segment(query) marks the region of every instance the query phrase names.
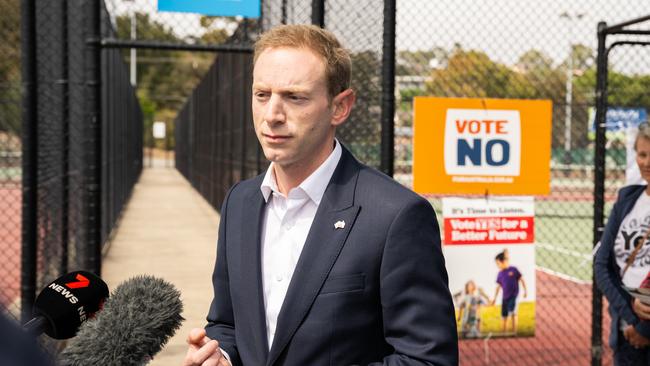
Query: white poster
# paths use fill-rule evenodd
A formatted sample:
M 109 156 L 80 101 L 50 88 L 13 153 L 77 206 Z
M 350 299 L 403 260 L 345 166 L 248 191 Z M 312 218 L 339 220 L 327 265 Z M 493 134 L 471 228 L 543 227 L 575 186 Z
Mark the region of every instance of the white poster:
M 532 197 L 470 199 L 462 198 L 443 198 L 443 211 L 444 233 L 443 247 L 449 276 L 449 285 L 454 298 L 459 336 L 463 338 L 533 336 L 535 331 L 535 259 L 534 236 L 534 201 Z

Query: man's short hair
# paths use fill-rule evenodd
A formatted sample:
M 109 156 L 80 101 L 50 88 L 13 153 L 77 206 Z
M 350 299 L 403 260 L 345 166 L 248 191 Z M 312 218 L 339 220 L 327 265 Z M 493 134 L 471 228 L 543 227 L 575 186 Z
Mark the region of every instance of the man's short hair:
M 323 58 L 326 68 L 326 80 L 329 96 L 332 98 L 350 87 L 351 69 L 351 59 L 349 53 L 340 43 L 333 33 L 313 25 L 282 25 L 274 28 L 265 33 L 259 38 L 255 44 L 254 55 L 254 63 L 256 62 L 260 54 L 267 49 L 284 47 L 309 49 L 317 55 Z

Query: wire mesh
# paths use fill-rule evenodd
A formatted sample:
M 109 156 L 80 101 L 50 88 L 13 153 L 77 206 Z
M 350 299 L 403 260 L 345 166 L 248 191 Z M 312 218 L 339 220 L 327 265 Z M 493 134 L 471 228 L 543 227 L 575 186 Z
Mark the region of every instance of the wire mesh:
M 102 118 L 101 134 L 102 178 L 101 203 L 102 209 L 101 220 L 101 243 L 107 243 L 114 227 L 115 227 L 126 204 L 133 188 L 139 177 L 143 166 L 143 114 L 134 88 L 130 81 L 130 73 L 122 53 L 115 49 L 103 49 L 101 55 L 102 75 L 101 106 Z M 116 33 L 111 24 L 105 24 L 105 36 L 112 36 Z
M 395 177 L 409 187 L 412 183 L 412 101 L 414 96 L 550 99 L 553 103 L 553 124 L 550 195 L 536 198 L 537 331 L 534 338 L 488 338 L 461 342 L 461 364 L 588 364 L 592 349 L 590 343 L 593 162 L 594 146 L 591 124 L 595 75 L 596 22 L 604 20 L 611 24 L 650 12 L 650 8 L 631 0 L 615 1 L 609 0 L 537 3 L 530 1 L 435 1 L 399 0 L 397 6 L 395 153 Z M 252 129 L 250 105 L 251 54 L 219 54 L 152 50 L 103 50 L 102 55 L 102 179 L 102 239 L 108 238 L 141 168 L 142 146 L 176 148 L 176 166 L 216 208 L 232 183 L 259 173 L 266 165 Z M 83 100 L 87 89 L 82 60 L 86 40 L 83 34 L 83 0 L 37 2 L 39 166 L 38 213 L 38 282 L 40 286 L 65 270 L 77 266 L 84 251 L 87 204 L 79 194 L 86 188 L 84 138 L 89 137 Z M 19 0 L 0 1 L 0 35 L 9 42 L 0 43 L 0 254 L 1 307 L 16 308 L 20 270 L 20 143 Z M 283 23 L 312 23 L 312 2 L 289 0 L 263 0 L 261 22 L 243 19 L 155 12 L 155 1 L 105 1 L 104 36 L 117 39 L 195 44 L 248 43 L 261 31 Z M 350 119 L 339 132 L 339 137 L 361 161 L 378 168 L 380 161 L 383 1 L 329 1 L 325 5 L 325 27 L 333 32 L 351 49 L 353 61 L 353 87 L 357 92 L 357 104 Z M 648 109 L 648 50 L 631 47 L 615 51 L 610 58 L 609 105 Z M 626 157 L 621 137 L 608 136 L 606 210 L 610 209 L 618 189 L 624 184 Z M 151 126 L 157 119 L 170 123 L 172 143 L 152 139 Z M 430 196 L 435 209 L 441 213 L 440 196 Z M 611 364 L 611 352 L 606 348 L 603 363 Z
M 67 8 L 64 1 L 53 1 L 51 2 L 37 2 L 36 7 L 36 43 L 41 47 L 36 48 L 37 89 L 38 157 L 38 168 L 37 211 L 39 233 L 37 240 L 36 284 L 39 289 L 67 270 L 67 215 L 65 214 L 68 203 L 67 176 L 64 172 L 67 170 L 67 117 L 68 107 L 66 103 L 69 88 L 66 64 L 67 49 L 65 21 Z
M 399 0 L 397 10 L 396 132 L 395 161 L 396 177 L 407 185 L 411 185 L 412 133 L 413 96 L 549 99 L 553 102 L 552 130 L 551 194 L 536 197 L 535 216 L 537 303 L 535 338 L 499 338 L 498 334 L 484 335 L 483 340 L 463 340 L 460 344 L 462 365 L 502 364 L 588 364 L 591 356 L 591 302 L 593 205 L 594 176 L 593 171 L 594 137 L 591 129 L 595 88 L 596 24 L 603 19 L 611 24 L 638 17 L 649 12 L 650 8 L 628 1 L 570 2 L 553 1 L 542 4 L 526 1 L 441 1 L 424 3 L 410 0 Z M 611 91 L 610 100 L 619 99 L 614 105 L 647 108 L 647 89 L 639 88 L 649 73 L 645 50 L 634 57 L 613 56 L 611 66 L 622 73 L 609 79 L 618 79 L 620 88 Z M 625 166 L 624 146 L 611 139 L 608 143 L 606 210 L 611 209 L 616 190 L 622 186 Z M 441 214 L 440 196 L 430 196 L 435 208 Z M 604 364 L 611 364 L 611 351 L 605 346 Z M 607 328 L 603 344 L 607 345 Z
M 0 312 L 7 311 L 17 317 L 19 308 L 20 283 L 21 225 L 21 174 L 22 170 L 21 117 L 20 26 L 20 0 L 9 0 L 0 2 L 0 13 L 4 14 L 0 19 L 0 37 L 4 40 L 0 45 L 0 289 Z
M 101 215 L 105 220 L 103 241 L 113 227 L 139 172 L 141 165 L 142 128 L 140 108 L 130 85 L 124 63 L 117 51 L 106 51 L 103 63 L 111 75 L 104 75 L 103 82 L 89 81 L 87 75 L 89 37 L 85 33 L 88 23 L 85 13 L 91 3 L 83 0 L 62 0 L 35 2 L 35 19 L 28 19 L 35 29 L 35 41 L 27 47 L 35 51 L 35 105 L 25 105 L 24 110 L 35 110 L 37 137 L 35 142 L 21 141 L 22 121 L 21 66 L 27 68 L 29 60 L 20 58 L 21 11 L 21 2 L 17 0 L 0 1 L 3 43 L 0 47 L 0 220 L 0 309 L 7 310 L 16 316 L 22 308 L 29 310 L 32 303 L 21 304 L 20 291 L 38 291 L 47 283 L 68 270 L 84 268 L 92 251 L 89 247 L 87 234 L 92 221 L 90 210 L 95 204 L 88 199 L 88 192 L 96 190 L 109 192 L 111 199 L 101 203 Z M 21 267 L 21 259 L 28 255 L 21 246 L 22 164 L 21 153 L 23 146 L 29 146 L 31 153 L 36 152 L 36 232 L 35 263 Z M 88 108 L 89 94 L 101 84 L 105 98 L 103 122 L 107 128 L 98 146 L 92 143 L 94 115 Z M 89 183 L 88 168 L 98 165 L 88 157 L 91 150 L 102 150 L 105 164 L 101 168 L 105 183 L 96 186 Z M 35 273 L 36 284 L 21 283 L 21 273 Z
M 252 67 L 249 56 L 218 55 L 215 63 L 176 119 L 177 167 L 217 209 L 230 186 L 242 178 L 258 174 L 269 164 L 262 154 L 256 139 L 250 113 L 250 90 Z M 355 45 L 351 50 L 353 66 L 352 86 L 357 93 L 357 102 L 350 118 L 338 133 L 339 139 L 350 148 L 359 160 L 378 168 L 380 162 L 381 60 L 383 8 L 370 1 L 352 3 L 342 2 L 326 2 L 325 17 L 326 29 L 333 31 L 345 45 Z M 304 1 L 272 0 L 262 2 L 262 13 L 261 28 L 265 30 L 281 24 L 307 24 L 312 22 L 312 3 Z M 237 29 L 250 36 L 234 38 L 229 42 L 240 42 L 254 39 L 259 30 L 260 23 L 253 23 L 249 25 L 243 24 Z M 235 85 L 237 92 L 223 93 L 221 87 Z M 233 108 L 235 118 L 231 120 L 227 118 L 230 114 L 220 114 Z M 229 77 L 237 77 L 236 82 L 232 83 Z
M 327 1 L 325 9 L 325 28 L 333 32 L 350 49 L 352 61 L 352 87 L 355 91 L 357 96 L 355 106 L 349 119 L 337 132 L 338 137 L 361 162 L 379 169 L 380 163 L 381 131 L 381 83 L 383 77 L 389 77 L 382 74 L 383 2 L 366 0 L 353 2 L 343 1 Z

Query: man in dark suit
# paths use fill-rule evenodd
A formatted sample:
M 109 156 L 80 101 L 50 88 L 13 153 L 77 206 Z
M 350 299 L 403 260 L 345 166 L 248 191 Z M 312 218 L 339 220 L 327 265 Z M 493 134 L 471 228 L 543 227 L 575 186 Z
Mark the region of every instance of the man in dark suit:
M 20 328 L 17 323 L 10 319 L 3 313 L 3 309 L 0 309 L 0 365 L 5 366 L 49 366 L 54 364 L 32 335 Z
M 262 36 L 255 46 L 252 107 L 256 133 L 266 157 L 272 162 L 265 175 L 236 184 L 227 195 L 222 207 L 217 257 L 213 278 L 214 296 L 205 330 L 191 331 L 185 365 L 294 365 L 298 366 L 343 365 L 456 365 L 458 361 L 456 324 L 440 242 L 440 234 L 434 211 L 427 201 L 384 175 L 359 163 L 335 138 L 335 130 L 348 118 L 356 97 L 350 86 L 350 56 L 331 33 L 314 26 L 292 25 L 275 28 Z

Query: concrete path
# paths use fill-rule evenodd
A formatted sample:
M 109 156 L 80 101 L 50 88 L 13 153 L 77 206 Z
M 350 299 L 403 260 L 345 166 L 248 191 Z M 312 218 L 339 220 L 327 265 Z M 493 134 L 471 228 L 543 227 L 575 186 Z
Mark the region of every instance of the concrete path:
M 135 188 L 112 240 L 105 253 L 103 261 L 102 276 L 112 290 L 121 282 L 135 275 L 148 274 L 162 278 L 174 284 L 181 292 L 184 305 L 183 317 L 186 319 L 182 327 L 150 364 L 155 366 L 180 365 L 187 349 L 185 339 L 190 329 L 196 327 L 203 327 L 212 296 L 211 277 L 216 251 L 216 244 L 219 216 L 211 207 L 174 168 L 165 168 L 163 164 L 153 164 L 153 168 L 145 169 Z

